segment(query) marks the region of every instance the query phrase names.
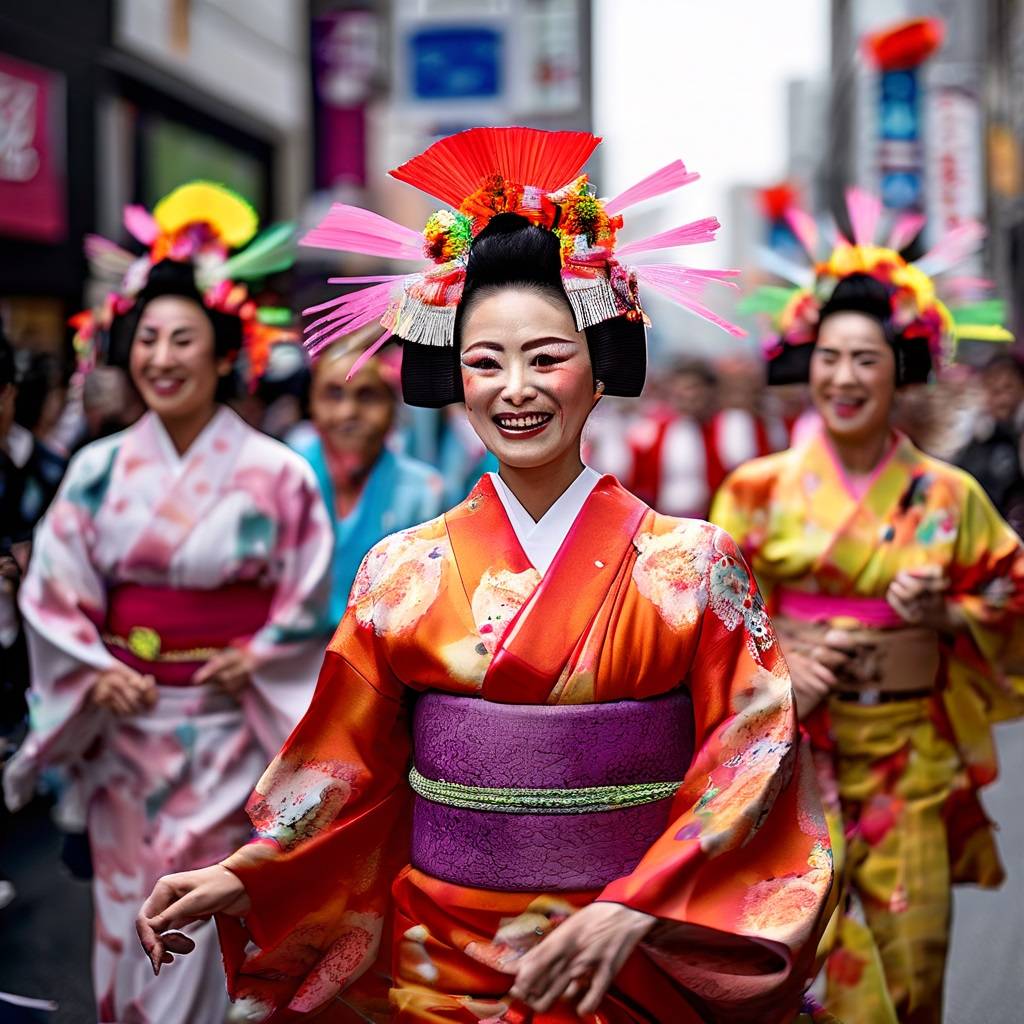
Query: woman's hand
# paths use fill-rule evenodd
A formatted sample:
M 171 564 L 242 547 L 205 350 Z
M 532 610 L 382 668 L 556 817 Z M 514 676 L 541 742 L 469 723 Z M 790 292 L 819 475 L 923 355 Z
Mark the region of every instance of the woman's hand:
M 162 964 L 173 962 L 174 954 L 185 955 L 194 949 L 194 942 L 178 930 L 189 924 L 207 919 L 219 912 L 240 917 L 250 910 L 251 904 L 239 877 L 219 863 L 206 868 L 166 875 L 158 881 L 136 919 L 136 927 L 140 941 L 150 960 L 155 975 L 159 975 Z
M 561 996 L 571 1001 L 579 998 L 577 1012 L 581 1015 L 596 1012 L 614 978 L 636 946 L 657 922 L 657 918 L 616 903 L 596 902 L 583 908 L 568 918 L 521 959 L 516 966 L 516 980 L 509 994 L 539 1013 L 547 1012 Z
M 886 593 L 886 601 L 908 624 L 930 628 L 938 632 L 952 632 L 960 628 L 961 622 L 957 607 L 946 596 L 950 583 L 939 566 L 925 566 L 918 569 L 902 571 L 891 582 Z
M 251 683 L 254 660 L 248 652 L 241 648 L 227 647 L 210 658 L 193 676 L 192 683 L 196 685 L 212 683 L 221 687 L 224 691 L 233 696 L 237 695 Z
M 840 684 L 836 674 L 847 665 L 856 650 L 843 630 L 830 629 L 823 638 L 806 652 L 792 649 L 784 651 L 793 687 L 798 719 L 806 718 Z
M 137 714 L 155 704 L 157 697 L 156 679 L 150 675 L 144 676 L 123 664 L 118 664 L 101 672 L 93 685 L 90 695 L 91 702 L 98 707 L 104 708 L 120 716 Z

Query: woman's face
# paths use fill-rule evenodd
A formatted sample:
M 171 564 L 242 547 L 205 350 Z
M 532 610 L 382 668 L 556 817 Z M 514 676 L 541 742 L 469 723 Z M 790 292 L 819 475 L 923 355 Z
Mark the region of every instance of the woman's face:
M 377 360 L 371 358 L 349 380 L 345 379 L 359 354 L 333 354 L 329 351 L 316 363 L 311 387 L 310 404 L 312 420 L 332 454 L 353 459 L 362 464 L 371 464 L 379 456 L 394 420 L 396 397 L 381 373 L 381 367 Z
M 857 312 L 841 312 L 830 315 L 821 326 L 810 364 L 810 385 L 812 399 L 829 432 L 836 437 L 848 441 L 868 440 L 888 431 L 895 392 L 895 355 L 876 319 Z
M 147 303 L 138 322 L 131 346 L 129 362 L 131 377 L 147 406 L 162 418 L 179 420 L 207 414 L 214 403 L 219 376 L 230 370 L 230 358 L 216 358 L 213 324 L 195 301 L 181 296 L 162 296 Z
M 502 464 L 518 468 L 541 467 L 568 455 L 578 458 L 581 433 L 596 400 L 589 351 L 584 333 L 577 331 L 569 306 L 557 297 L 527 288 L 508 287 L 488 293 L 473 304 L 463 320 L 461 343 L 462 377 L 468 418 L 480 439 Z

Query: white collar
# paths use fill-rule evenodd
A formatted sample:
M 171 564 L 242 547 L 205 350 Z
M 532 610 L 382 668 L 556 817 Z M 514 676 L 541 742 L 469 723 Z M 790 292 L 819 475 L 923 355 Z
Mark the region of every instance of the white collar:
M 497 473 L 490 473 L 491 480 L 519 542 L 534 568 L 543 576 L 601 476 L 593 469 L 585 466 L 577 477 L 539 520 L 535 521 Z

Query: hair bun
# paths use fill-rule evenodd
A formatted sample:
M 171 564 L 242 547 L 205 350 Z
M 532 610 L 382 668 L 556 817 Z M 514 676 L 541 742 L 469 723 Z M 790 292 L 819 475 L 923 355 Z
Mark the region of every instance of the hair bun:
M 892 318 L 891 291 L 886 285 L 872 276 L 858 273 L 849 275 L 838 282 L 829 299 L 821 309 L 819 323 L 824 321 L 827 316 L 841 312 L 856 312 L 874 318 L 887 327 Z
M 529 220 L 519 214 L 510 212 L 498 214 L 492 217 L 477 236 L 477 240 L 494 235 L 505 235 L 512 234 L 533 226 Z

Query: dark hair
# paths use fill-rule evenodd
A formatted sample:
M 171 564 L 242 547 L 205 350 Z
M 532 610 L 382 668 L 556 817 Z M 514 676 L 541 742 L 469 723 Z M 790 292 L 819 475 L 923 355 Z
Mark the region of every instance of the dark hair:
M 15 408 L 15 420 L 23 427 L 31 431 L 35 429 L 39 423 L 47 398 L 51 391 L 65 386 L 59 360 L 50 353 L 31 353 L 18 379 L 18 392 Z
M 478 300 L 496 288 L 520 285 L 550 294 L 569 306 L 561 281 L 561 259 L 557 235 L 514 214 L 495 215 L 474 241 L 469 254 L 463 295 L 455 315 L 454 346 L 435 346 L 405 342 L 402 363 L 403 399 L 410 405 L 436 408 L 463 400 L 460 361 L 461 327 L 466 314 Z M 604 394 L 635 398 L 641 393 L 646 375 L 646 341 L 644 325 L 621 316 L 584 329 L 595 379 L 604 382 Z
M 690 376 L 697 377 L 706 387 L 713 388 L 717 386 L 719 382 L 718 375 L 709 363 L 702 359 L 688 356 L 676 358 L 669 366 L 669 375 L 674 376 Z
M 1001 352 L 991 357 L 980 367 L 982 378 L 991 374 L 1008 373 L 1015 375 L 1020 381 L 1024 383 L 1024 366 L 1018 358 L 1009 352 Z M 990 349 L 993 344 L 989 343 Z
M 819 317 L 819 328 L 830 315 L 842 312 L 857 312 L 879 321 L 886 333 L 887 339 L 893 340 L 891 324 L 892 312 L 889 289 L 881 282 L 867 274 L 853 274 L 840 280 L 836 285 L 830 298 L 822 307 Z
M 891 292 L 885 284 L 868 274 L 851 274 L 838 282 L 831 296 L 821 309 L 818 324 L 818 333 L 828 317 L 843 312 L 859 313 L 876 321 L 893 351 L 896 365 L 896 386 L 926 382 L 931 374 L 932 360 L 927 339 L 906 336 L 897 332 L 892 319 Z M 797 345 L 784 344 L 782 352 L 770 361 L 768 369 L 768 384 L 774 385 L 806 382 L 809 378 L 811 358 L 816 341 Z
M 209 320 L 213 328 L 215 359 L 236 355 L 242 347 L 242 320 L 237 316 L 210 309 L 204 304 L 202 295 L 195 283 L 195 266 L 190 263 L 166 259 L 152 266 L 145 286 L 139 294 L 136 303 L 126 315 L 116 318 L 111 328 L 107 362 L 128 372 L 130 350 L 139 321 L 149 301 L 166 296 L 174 296 L 188 299 L 196 303 Z M 236 395 L 236 384 L 233 372 L 220 378 L 215 396 L 217 401 L 225 402 Z

